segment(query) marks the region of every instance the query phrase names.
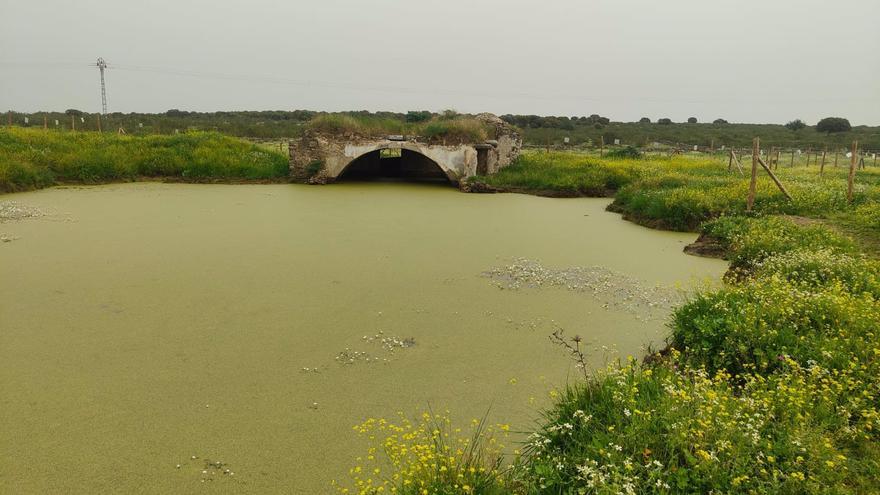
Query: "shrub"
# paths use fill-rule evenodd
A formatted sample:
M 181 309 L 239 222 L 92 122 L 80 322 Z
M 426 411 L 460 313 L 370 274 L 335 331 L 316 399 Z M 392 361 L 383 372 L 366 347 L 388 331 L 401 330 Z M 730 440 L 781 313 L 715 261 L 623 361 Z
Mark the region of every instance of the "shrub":
M 642 157 L 642 153 L 636 148 L 630 145 L 625 147 L 611 150 L 605 155 L 609 158 L 620 158 L 637 159 Z
M 696 117 L 689 117 L 687 120 L 688 123 L 693 124 L 697 123 L 698 121 Z
M 651 123 L 651 119 L 647 117 L 642 117 L 639 121 L 639 123 Z
M 724 119 L 720 118 L 713 120 L 713 124 L 728 124 L 728 121 Z
M 665 125 L 669 125 L 672 124 L 672 120 L 668 118 L 661 118 L 656 122 L 659 124 Z
M 869 360 L 880 334 L 875 333 L 880 310 L 871 294 L 852 294 L 840 284 L 821 285 L 793 284 L 784 279 L 784 273 L 766 278 L 758 278 L 724 289 L 699 295 L 674 312 L 671 344 L 683 353 L 683 358 L 696 367 L 704 367 L 713 373 L 720 370 L 735 375 L 755 372 L 765 374 L 782 369 L 787 364 L 779 356 L 787 356 L 803 366 L 813 363 L 835 370 L 845 369 L 854 355 Z

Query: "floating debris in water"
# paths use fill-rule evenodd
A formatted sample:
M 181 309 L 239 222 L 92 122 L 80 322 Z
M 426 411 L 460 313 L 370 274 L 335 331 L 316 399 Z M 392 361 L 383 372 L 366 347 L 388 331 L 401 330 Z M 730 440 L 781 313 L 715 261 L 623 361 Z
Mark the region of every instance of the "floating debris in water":
M 603 308 L 623 310 L 641 316 L 664 317 L 672 307 L 680 301 L 679 293 L 675 289 L 658 285 L 651 287 L 646 286 L 635 279 L 603 267 L 572 267 L 557 269 L 546 267 L 536 261 L 516 257 L 506 266 L 493 268 L 483 273 L 484 277 L 491 278 L 500 289 L 516 290 L 527 288 L 558 287 L 571 291 L 588 293 L 601 302 Z
M 363 351 L 355 351 L 349 348 L 347 348 L 338 353 L 335 359 L 341 364 L 350 365 L 360 361 L 367 362 L 376 362 L 378 359 Z
M 14 201 L 2 201 L 0 204 L 0 222 L 19 220 L 31 218 L 38 218 L 49 214 L 38 208 L 22 205 Z
M 185 465 L 179 464 L 175 464 L 175 469 L 183 469 L 190 472 L 199 477 L 201 482 L 212 482 L 220 478 L 215 478 L 218 474 L 222 476 L 233 476 L 235 473 L 231 470 L 231 466 L 227 463 L 219 460 L 213 461 L 208 458 L 204 458 L 201 464 L 190 462 Z M 192 455 L 189 460 L 193 461 L 199 459 L 197 455 Z
M 19 237 L 3 233 L 0 233 L 0 242 L 6 243 L 14 241 L 19 239 Z
M 405 349 L 410 348 L 416 345 L 415 339 L 411 337 L 405 338 L 389 335 L 385 335 L 383 330 L 379 330 L 377 334 L 370 336 L 366 335 L 362 336 L 361 340 L 368 344 L 379 345 L 385 353 L 393 354 L 396 349 Z M 360 362 L 372 363 L 381 361 L 385 363 L 389 362 L 389 358 L 376 356 L 364 351 L 358 351 L 347 348 L 337 354 L 335 360 L 341 364 L 350 365 Z

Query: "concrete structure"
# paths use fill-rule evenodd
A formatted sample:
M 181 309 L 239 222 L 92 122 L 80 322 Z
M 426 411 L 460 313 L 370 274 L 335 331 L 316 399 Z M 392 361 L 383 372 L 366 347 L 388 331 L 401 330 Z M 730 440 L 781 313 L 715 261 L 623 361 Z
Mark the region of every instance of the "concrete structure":
M 470 176 L 491 174 L 513 162 L 519 154 L 522 143 L 521 138 L 512 127 L 490 114 L 481 114 L 476 117 L 494 130 L 494 138 L 480 143 L 447 143 L 423 140 L 417 137 L 394 136 L 370 137 L 351 135 L 326 135 L 307 130 L 302 138 L 289 142 L 289 158 L 291 178 L 296 181 L 314 183 L 327 183 L 343 178 L 376 177 L 429 178 L 445 179 L 455 184 Z

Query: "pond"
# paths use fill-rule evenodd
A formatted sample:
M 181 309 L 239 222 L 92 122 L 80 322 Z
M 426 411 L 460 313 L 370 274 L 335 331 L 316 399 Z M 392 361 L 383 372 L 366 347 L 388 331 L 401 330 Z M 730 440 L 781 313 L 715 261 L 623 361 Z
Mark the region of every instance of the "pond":
M 349 183 L 323 187 L 288 185 L 200 185 L 139 183 L 63 188 L 0 196 L 6 214 L 0 220 L 0 299 L 0 480 L 11 493 L 200 493 L 213 490 L 241 493 L 326 493 L 331 479 L 343 479 L 364 446 L 351 427 L 368 417 L 414 416 L 427 409 L 446 410 L 462 425 L 484 414 L 517 430 L 530 429 L 554 389 L 579 376 L 566 354 L 547 338 L 557 327 L 583 338 L 594 365 L 663 346 L 669 309 L 695 284 L 716 282 L 727 266 L 723 261 L 690 257 L 681 251 L 696 235 L 648 230 L 605 211 L 608 199 L 552 199 L 513 194 L 469 195 L 438 184 Z M 205 465 L 205 458 L 224 463 L 219 469 Z

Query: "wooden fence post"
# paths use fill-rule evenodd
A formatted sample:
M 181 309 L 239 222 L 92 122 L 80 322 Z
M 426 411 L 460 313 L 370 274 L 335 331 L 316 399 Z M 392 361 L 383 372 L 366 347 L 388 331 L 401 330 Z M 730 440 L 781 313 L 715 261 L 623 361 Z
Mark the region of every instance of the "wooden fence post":
M 847 200 L 851 203 L 853 199 L 853 193 L 854 179 L 856 163 L 856 155 L 858 142 L 853 140 L 851 157 L 851 161 L 848 178 Z
M 43 123 L 43 129 L 46 130 L 47 130 L 48 126 L 48 121 L 47 114 L 44 114 Z
M 759 148 L 760 142 L 758 137 L 753 138 L 752 161 L 751 177 L 747 201 L 747 212 L 751 212 L 753 207 L 756 191 L 757 169 Z
M 75 116 L 73 115 L 71 115 L 71 130 L 73 131 L 77 130 L 75 128 Z
M 839 154 L 837 149 L 835 149 L 834 162 L 834 167 L 837 168 L 838 166 L 838 156 Z
M 732 160 L 735 165 L 736 165 L 739 172 L 741 176 L 745 176 L 741 165 L 739 160 L 736 155 L 734 150 L 732 148 L 729 153 Z
M 102 128 L 101 115 L 99 112 L 97 115 L 97 129 L 99 133 L 102 132 Z
M 604 153 L 604 144 L 605 146 L 604 140 L 604 136 L 600 136 L 600 157 L 602 157 Z
M 792 198 L 779 179 L 773 173 L 768 165 L 759 157 L 758 160 L 759 164 L 761 165 L 771 178 L 775 184 L 780 190 L 787 199 L 791 201 Z
M 827 150 L 827 146 L 823 151 L 820 168 L 820 176 L 824 171 L 824 167 L 826 158 Z
M 790 167 L 792 167 L 794 166 L 795 150 L 792 150 L 791 154 Z

